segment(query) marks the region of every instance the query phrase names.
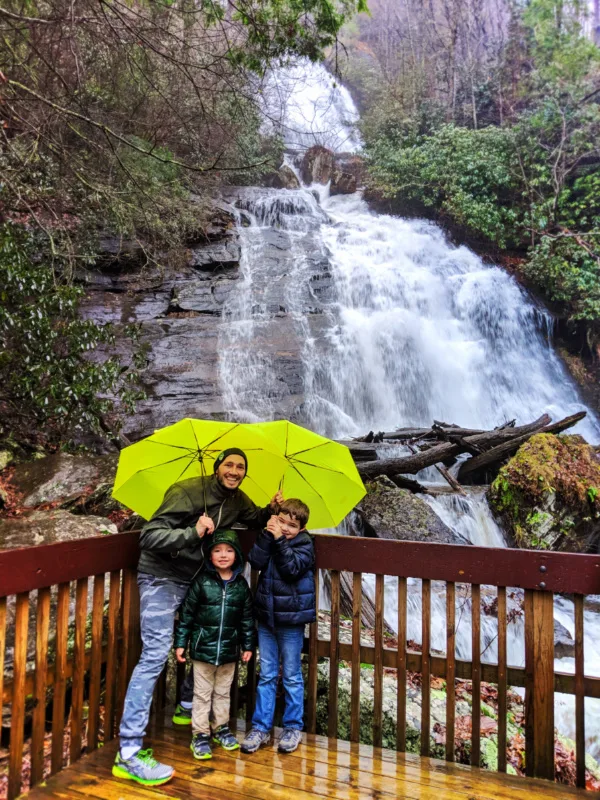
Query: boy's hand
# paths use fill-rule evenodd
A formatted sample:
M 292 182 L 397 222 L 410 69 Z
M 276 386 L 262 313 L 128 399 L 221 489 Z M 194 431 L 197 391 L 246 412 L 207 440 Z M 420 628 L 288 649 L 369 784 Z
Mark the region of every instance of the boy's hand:
M 248 663 L 252 657 L 253 654 L 252 651 L 244 651 L 242 654 L 241 658 L 243 663 Z
M 213 533 L 215 528 L 213 520 L 208 516 L 203 514 L 198 520 L 196 524 L 196 529 L 198 536 L 202 539 L 206 533 L 211 534 Z
M 281 491 L 282 490 L 278 490 L 271 500 L 269 505 L 269 509 L 274 513 L 278 513 L 279 507 L 284 501 L 284 497 Z
M 281 538 L 283 534 L 281 528 L 280 522 L 277 516 L 272 515 L 269 519 L 266 525 L 266 530 L 273 534 L 274 538 L 277 539 Z
M 181 647 L 177 648 L 176 648 L 175 652 L 176 654 L 176 658 L 179 663 L 186 663 L 186 659 L 183 654 L 184 654 L 185 648 Z

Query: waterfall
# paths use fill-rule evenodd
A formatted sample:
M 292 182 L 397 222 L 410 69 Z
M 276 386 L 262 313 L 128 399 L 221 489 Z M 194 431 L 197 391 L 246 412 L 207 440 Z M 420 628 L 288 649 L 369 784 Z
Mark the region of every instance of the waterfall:
M 220 381 L 226 408 L 233 418 L 250 420 L 289 417 L 329 437 L 340 438 L 403 426 L 429 426 L 434 418 L 469 427 L 491 428 L 512 419 L 525 424 L 546 411 L 555 421 L 582 408 L 577 388 L 552 348 L 550 316 L 530 299 L 511 276 L 464 247 L 452 246 L 437 225 L 421 220 L 401 219 L 372 212 L 359 194 L 329 197 L 328 187 L 314 186 L 291 191 L 253 188 L 234 191 L 231 198 L 239 211 L 242 248 L 241 278 L 223 314 L 219 331 Z M 351 126 L 358 116 L 348 93 L 320 66 L 299 65 L 268 81 L 272 92 L 265 101 L 270 125 L 277 123 L 292 151 L 318 142 L 337 150 L 357 150 L 361 142 Z M 447 525 L 473 544 L 500 548 L 506 544 L 480 490 L 465 497 L 424 498 Z M 507 601 L 516 618 L 508 626 L 509 664 L 524 665 L 524 637 L 520 590 L 509 590 Z M 492 611 L 495 589 L 482 586 L 482 660 L 496 661 L 497 620 Z M 471 655 L 470 594 L 458 586 L 456 656 L 468 660 Z M 597 609 L 586 606 L 586 674 L 600 674 L 600 627 Z M 445 590 L 434 582 L 432 594 L 432 648 L 445 652 Z M 586 704 L 589 753 L 600 756 L 600 705 L 589 697 Z M 409 638 L 420 642 L 420 580 L 409 581 Z M 556 719 L 563 733 L 574 736 L 572 700 L 556 695 Z M 386 622 L 395 629 L 397 617 L 396 579 L 386 579 Z M 575 430 L 592 443 L 600 441 L 600 424 L 592 412 Z M 573 634 L 573 603 L 556 597 L 556 618 Z M 560 659 L 555 668 L 573 672 L 573 659 Z M 286 100 L 276 120 L 273 97 Z M 365 577 L 364 592 L 373 595 L 373 581 Z M 304 79 L 296 92 L 293 85 L 299 75 Z

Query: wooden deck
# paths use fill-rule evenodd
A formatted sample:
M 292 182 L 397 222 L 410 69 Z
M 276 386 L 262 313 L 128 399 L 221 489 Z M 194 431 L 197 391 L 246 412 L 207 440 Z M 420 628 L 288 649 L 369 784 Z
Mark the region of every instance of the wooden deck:
M 160 759 L 176 768 L 174 780 L 162 786 L 152 789 L 114 779 L 110 771 L 117 745 L 115 741 L 79 761 L 31 791 L 27 797 L 33 800 L 44 798 L 67 799 L 139 800 L 151 798 L 184 798 L 194 800 L 308 800 L 315 798 L 335 798 L 341 800 L 383 800 L 387 798 L 403 798 L 407 800 L 519 800 L 544 800 L 591 797 L 587 792 L 542 781 L 508 776 L 418 756 L 306 734 L 298 750 L 293 755 L 278 755 L 275 744 L 252 755 L 226 752 L 216 747 L 212 761 L 202 763 L 194 760 L 189 750 L 189 730 L 155 727 L 148 742 Z

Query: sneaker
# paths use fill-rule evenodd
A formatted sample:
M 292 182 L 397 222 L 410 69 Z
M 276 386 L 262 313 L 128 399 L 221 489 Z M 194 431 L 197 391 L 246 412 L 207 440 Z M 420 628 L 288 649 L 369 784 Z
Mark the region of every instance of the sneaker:
M 252 728 L 246 736 L 241 745 L 241 751 L 248 754 L 256 752 L 262 745 L 270 743 L 270 733 L 266 733 L 256 728 Z
M 283 732 L 279 742 L 278 749 L 279 753 L 290 753 L 296 750 L 301 741 L 302 733 L 299 729 L 290 729 L 288 728 L 283 730 Z
M 165 783 L 171 779 L 175 773 L 174 768 L 154 760 L 152 749 L 138 751 L 135 755 L 125 761 L 118 752 L 111 771 L 114 777 L 136 781 L 145 786 L 157 786 Z
M 191 725 L 192 721 L 192 709 L 185 708 L 180 704 L 178 704 L 175 709 L 172 719 L 172 722 L 177 725 Z
M 194 757 L 198 760 L 207 760 L 212 758 L 212 751 L 210 743 L 210 738 L 209 734 L 197 733 L 192 737 L 192 741 L 190 745 L 190 749 Z
M 228 725 L 225 724 L 216 729 L 213 734 L 213 742 L 214 742 L 222 746 L 226 750 L 231 751 L 239 749 L 240 745 L 237 739 L 229 729 Z

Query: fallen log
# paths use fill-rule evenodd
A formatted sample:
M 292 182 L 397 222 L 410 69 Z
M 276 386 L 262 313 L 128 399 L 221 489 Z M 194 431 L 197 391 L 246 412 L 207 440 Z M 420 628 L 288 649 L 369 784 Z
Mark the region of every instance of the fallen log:
M 474 447 L 488 450 L 507 441 L 521 436 L 530 435 L 539 431 L 550 423 L 552 419 L 545 413 L 537 420 L 529 424 L 517 427 L 506 427 L 468 437 L 464 437 L 465 441 L 461 444 L 448 442 L 438 444 L 409 456 L 362 463 L 357 465 L 358 471 L 363 479 L 371 479 L 384 474 L 390 476 L 398 474 L 414 474 L 425 468 L 445 461 L 467 451 L 467 447 Z
M 513 455 L 519 448 L 523 444 L 531 437 L 531 434 L 520 436 L 507 442 L 501 444 L 464 462 L 459 469 L 458 480 L 461 481 L 468 475 L 478 470 L 501 461 Z M 539 433 L 546 433 L 557 434 L 571 427 L 586 417 L 587 412 L 583 411 L 560 420 L 556 423 L 548 425 L 536 432 Z

